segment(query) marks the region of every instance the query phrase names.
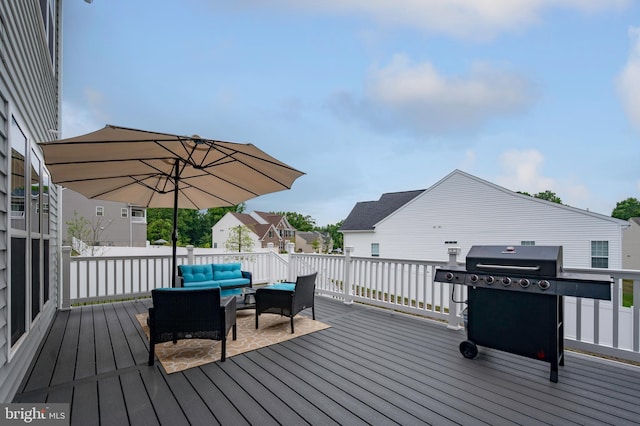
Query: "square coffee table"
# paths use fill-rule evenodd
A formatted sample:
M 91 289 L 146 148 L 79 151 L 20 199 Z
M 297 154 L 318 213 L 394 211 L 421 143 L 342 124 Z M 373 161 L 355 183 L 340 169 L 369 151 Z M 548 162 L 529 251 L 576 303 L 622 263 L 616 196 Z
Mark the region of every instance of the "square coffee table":
M 236 296 L 236 310 L 255 309 L 255 298 L 256 288 L 242 288 L 242 294 Z

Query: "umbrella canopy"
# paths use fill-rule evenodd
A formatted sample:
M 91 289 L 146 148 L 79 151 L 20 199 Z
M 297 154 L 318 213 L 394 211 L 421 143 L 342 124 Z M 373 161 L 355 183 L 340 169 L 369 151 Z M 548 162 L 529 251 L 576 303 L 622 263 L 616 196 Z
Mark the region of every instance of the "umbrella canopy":
M 201 209 L 236 205 L 260 195 L 290 189 L 295 179 L 304 174 L 267 154 L 253 145 L 207 139 L 199 136 L 182 136 L 107 125 L 102 129 L 76 137 L 40 143 L 53 182 L 78 192 L 89 198 L 130 203 L 141 207 L 166 207 L 174 209 L 173 255 L 172 279 L 175 286 L 177 208 Z

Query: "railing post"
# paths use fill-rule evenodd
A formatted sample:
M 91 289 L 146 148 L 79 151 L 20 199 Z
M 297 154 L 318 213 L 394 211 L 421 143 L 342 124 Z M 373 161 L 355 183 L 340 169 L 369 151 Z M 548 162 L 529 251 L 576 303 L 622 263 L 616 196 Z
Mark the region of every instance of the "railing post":
M 61 273 L 62 277 L 61 288 L 61 301 L 60 310 L 70 310 L 70 272 L 71 252 L 72 248 L 69 246 L 62 246 L 62 264 Z
M 290 282 L 295 282 L 297 273 L 297 264 L 298 260 L 296 256 L 293 254 L 288 254 L 288 264 L 287 281 Z
M 297 260 L 295 257 L 295 244 L 292 242 L 286 242 L 285 247 L 288 256 L 289 262 L 288 282 L 295 282 L 298 274 L 297 265 Z
M 633 341 L 632 345 L 633 351 L 637 353 L 640 351 L 640 334 L 637 328 L 640 323 L 640 309 L 639 307 L 640 303 L 634 302 L 632 309 L 632 322 L 631 329 L 634 330 L 633 335 Z M 640 280 L 633 280 L 633 287 L 632 300 L 636 301 L 640 299 Z
M 193 265 L 195 257 L 194 256 L 194 246 L 192 245 L 188 245 L 186 246 L 187 252 L 187 264 L 189 265 Z
M 454 300 L 459 300 L 461 289 L 460 285 L 450 284 L 453 286 L 452 291 L 452 296 L 449 302 L 448 324 L 447 329 L 458 330 L 463 327 L 460 319 L 458 315 L 458 307 Z M 461 251 L 460 247 L 448 247 L 448 252 L 449 258 L 447 267 L 457 267 L 457 258 Z
M 346 304 L 352 304 L 353 302 L 351 284 L 351 273 L 352 269 L 351 254 L 354 250 L 354 246 L 344 246 L 345 254 L 344 275 L 343 292 L 345 297 L 344 302 Z
M 268 284 L 274 283 L 277 281 L 274 279 L 276 267 L 276 257 L 274 253 L 274 243 L 270 242 L 267 245 L 268 254 L 267 257 L 267 267 L 268 271 L 267 275 L 269 280 Z

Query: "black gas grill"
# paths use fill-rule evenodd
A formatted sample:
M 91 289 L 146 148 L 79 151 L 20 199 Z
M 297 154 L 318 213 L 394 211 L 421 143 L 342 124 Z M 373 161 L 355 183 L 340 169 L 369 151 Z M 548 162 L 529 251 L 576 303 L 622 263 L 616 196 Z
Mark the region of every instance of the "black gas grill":
M 436 270 L 435 281 L 466 285 L 468 289 L 467 341 L 460 343 L 460 352 L 467 358 L 474 358 L 478 352 L 477 345 L 501 350 L 550 363 L 550 380 L 556 383 L 558 379 L 558 365 L 564 365 L 564 353 L 563 296 L 583 297 L 596 299 L 611 300 L 611 281 L 596 275 L 564 273 L 562 269 L 562 246 L 472 246 L 466 257 L 466 268 L 444 268 Z

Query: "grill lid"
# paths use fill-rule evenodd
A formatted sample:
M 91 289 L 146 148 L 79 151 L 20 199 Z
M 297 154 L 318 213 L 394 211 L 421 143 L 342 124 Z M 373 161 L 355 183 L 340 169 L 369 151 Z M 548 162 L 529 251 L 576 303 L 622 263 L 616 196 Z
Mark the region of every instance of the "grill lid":
M 526 275 L 540 277 L 555 277 L 562 272 L 562 246 L 499 246 L 484 245 L 480 246 L 471 246 L 466 258 L 466 267 L 468 273 L 499 273 Z

